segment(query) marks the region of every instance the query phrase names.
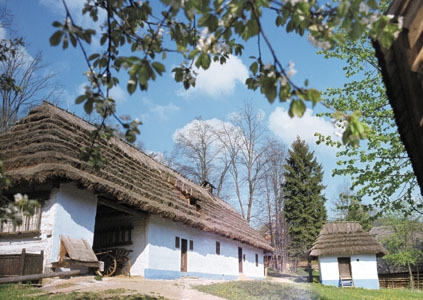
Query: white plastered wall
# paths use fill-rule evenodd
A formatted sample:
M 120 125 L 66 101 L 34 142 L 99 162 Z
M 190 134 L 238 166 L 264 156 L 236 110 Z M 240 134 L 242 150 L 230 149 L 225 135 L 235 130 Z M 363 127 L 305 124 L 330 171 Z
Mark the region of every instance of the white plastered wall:
M 263 254 L 263 250 L 248 245 L 225 237 L 197 229 L 178 223 L 163 219 L 157 216 L 150 216 L 147 228 L 147 236 L 148 244 L 146 248 L 146 269 L 157 272 L 161 270 L 162 275 L 171 277 L 180 272 L 181 253 L 181 249 L 175 247 L 175 236 L 188 241 L 188 263 L 187 274 L 206 277 L 215 276 L 222 278 L 228 277 L 233 278 L 239 276 L 238 261 L 238 247 L 242 248 L 245 259 L 243 263 L 243 275 L 254 278 L 264 278 Z M 216 241 L 220 241 L 220 255 L 216 254 Z M 189 241 L 193 241 L 193 250 L 189 250 Z M 258 258 L 258 262 L 256 266 L 256 253 Z M 184 275 L 184 272 L 178 275 Z

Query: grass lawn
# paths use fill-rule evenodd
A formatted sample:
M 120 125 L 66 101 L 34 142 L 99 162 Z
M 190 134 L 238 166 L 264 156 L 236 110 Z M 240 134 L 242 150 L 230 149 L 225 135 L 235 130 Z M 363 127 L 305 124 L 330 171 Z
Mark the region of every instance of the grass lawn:
M 199 286 L 193 287 L 201 291 L 231 300 L 264 300 L 276 299 L 293 300 L 376 300 L 404 300 L 423 299 L 423 291 L 419 290 L 389 290 L 385 289 L 377 290 L 368 290 L 356 288 L 343 288 L 329 287 L 318 284 L 291 284 L 274 282 L 267 280 L 262 281 L 233 281 L 216 284 Z M 102 292 L 83 292 L 64 294 L 45 294 L 39 289 L 24 285 L 0 285 L 0 300 L 18 299 L 63 300 L 87 300 L 91 299 L 106 300 L 166 300 L 166 298 L 159 296 L 149 296 L 122 289 L 107 290 Z
M 358 288 L 343 288 L 329 287 L 318 284 L 293 284 L 279 283 L 267 281 L 235 281 L 220 284 L 216 284 L 205 286 L 196 286 L 198 290 L 231 300 L 265 300 L 276 299 L 305 300 L 362 300 L 404 300 L 423 299 L 423 291 L 419 290 L 414 291 L 408 290 L 390 290 L 386 289 L 376 290 L 369 290 Z

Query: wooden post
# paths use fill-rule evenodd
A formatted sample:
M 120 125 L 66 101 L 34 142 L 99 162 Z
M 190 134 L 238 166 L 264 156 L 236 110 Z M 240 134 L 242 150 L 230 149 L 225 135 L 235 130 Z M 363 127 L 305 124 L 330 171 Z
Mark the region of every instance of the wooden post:
M 20 258 L 19 273 L 20 276 L 24 275 L 25 259 L 26 253 L 26 249 L 24 248 L 23 247 Z

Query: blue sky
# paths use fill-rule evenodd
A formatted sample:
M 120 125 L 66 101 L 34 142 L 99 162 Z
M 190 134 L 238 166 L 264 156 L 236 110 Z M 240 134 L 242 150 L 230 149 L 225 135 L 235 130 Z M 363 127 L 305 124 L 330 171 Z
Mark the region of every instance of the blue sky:
M 265 112 L 269 130 L 289 147 L 298 134 L 315 152 L 318 161 L 323 164 L 325 172 L 326 195 L 330 202 L 339 192 L 340 185 L 345 182 L 345 178 L 333 178 L 331 174 L 336 162 L 335 150 L 314 144 L 315 131 L 334 135 L 335 129 L 330 121 L 315 117 L 315 114 L 323 109 L 322 105 L 315 106 L 314 111 L 310 108 L 302 119 L 291 119 L 287 113 L 287 105 L 276 103 L 270 105 L 262 94 L 247 89 L 243 83 L 248 73 L 249 55 L 256 55 L 255 41 L 248 43 L 242 59 L 233 57 L 226 66 L 212 66 L 207 72 L 199 75 L 196 88 L 185 92 L 182 86 L 174 82 L 170 70 L 181 63 L 180 56 L 170 57 L 165 61 L 167 73 L 150 84 L 148 92 L 138 91 L 131 96 L 126 93 L 126 82 L 122 79 L 122 85 L 113 92 L 118 104 L 118 114 L 140 119 L 144 123 L 141 127 L 141 136 L 137 138 L 142 141 L 147 151 L 162 152 L 170 152 L 173 144 L 172 136 L 176 130 L 183 127 L 194 119 L 200 117 L 204 120 L 215 118 L 225 120 L 227 116 L 240 108 L 245 101 L 250 101 L 258 108 Z M 64 21 L 65 13 L 61 0 L 8 0 L 7 7 L 14 18 L 13 27 L 18 36 L 23 36 L 28 46 L 27 51 L 33 57 L 38 51 L 42 51 L 44 64 L 57 73 L 57 78 L 65 88 L 61 99 L 60 106 L 83 117 L 82 107 L 74 104 L 74 100 L 81 92 L 87 79 L 83 74 L 87 68 L 80 50 L 71 48 L 64 50 L 60 47 L 50 47 L 49 38 L 55 30 L 52 26 L 53 21 Z M 310 86 L 323 90 L 329 87 L 342 86 L 344 79 L 342 69 L 343 63 L 335 60 L 326 60 L 321 56 L 316 54 L 316 49 L 303 37 L 272 32 L 272 23 L 267 24 L 274 46 L 285 63 L 293 62 L 297 71 L 293 78 L 298 84 L 309 78 Z M 68 0 L 67 3 L 77 23 L 86 26 L 90 24 L 87 17 L 82 18 L 80 11 L 84 0 Z M 95 40 L 88 51 L 98 51 L 98 44 Z M 8 32 L 1 32 L 2 36 L 8 36 Z

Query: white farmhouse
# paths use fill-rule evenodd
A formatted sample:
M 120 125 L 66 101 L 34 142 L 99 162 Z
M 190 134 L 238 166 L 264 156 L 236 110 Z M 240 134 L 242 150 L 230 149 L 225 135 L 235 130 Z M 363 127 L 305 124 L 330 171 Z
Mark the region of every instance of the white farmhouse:
M 14 227 L 4 223 L 0 229 L 0 254 L 20 253 L 23 248 L 28 252 L 44 252 L 44 272 L 50 272 L 52 265 L 61 268 L 63 264 L 53 264 L 68 254 L 61 241 L 85 240 L 97 253 L 118 248 L 129 250 L 130 274 L 155 279 L 170 279 L 185 276 L 225 279 L 237 279 L 240 275 L 255 279 L 264 279 L 263 253 L 273 248 L 229 205 L 211 193 L 206 187 L 197 185 L 173 170 L 159 163 L 141 151 L 117 138 L 108 141 L 98 140 L 102 157 L 108 159 L 102 168 L 96 169 L 81 158 L 81 149 L 91 146 L 90 134 L 95 127 L 75 116 L 46 102 L 34 109 L 8 132 L 0 135 L 0 154 L 6 173 L 13 181 L 12 187 L 4 192 L 12 197 L 17 192 L 24 193 L 41 202 L 42 206 L 33 217 L 25 219 L 21 227 Z M 82 268 L 73 260 L 66 268 Z
M 367 232 L 363 230 L 360 224 L 356 222 L 337 222 L 325 224 L 310 251 L 310 257 L 318 259 L 320 275 L 320 282 L 325 285 L 349 287 L 359 287 L 371 289 L 379 289 L 379 284 L 377 268 L 377 258 L 389 254 L 376 239 Z

